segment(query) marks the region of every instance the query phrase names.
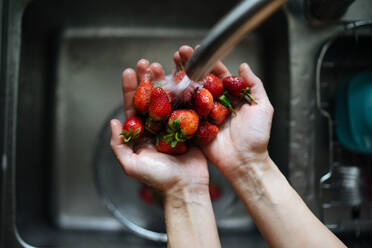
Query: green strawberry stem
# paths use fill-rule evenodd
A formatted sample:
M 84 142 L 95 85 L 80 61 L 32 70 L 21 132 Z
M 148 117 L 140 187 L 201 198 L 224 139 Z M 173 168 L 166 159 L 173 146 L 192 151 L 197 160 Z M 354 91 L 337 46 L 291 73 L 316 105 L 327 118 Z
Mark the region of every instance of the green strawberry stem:
M 156 135 L 155 131 L 154 131 L 150 128 L 147 126 L 145 126 L 145 129 L 151 133 L 155 135 Z
M 251 104 L 252 102 L 251 98 L 247 95 L 244 95 L 245 100 L 249 103 L 247 104 Z
M 249 104 L 252 104 L 252 100 L 255 104 L 258 104 L 254 97 L 250 94 L 250 89 L 251 91 L 250 87 L 247 87 L 247 88 L 243 90 L 241 94 L 242 94 L 245 99 L 246 99 Z
M 256 104 L 258 104 L 254 97 L 249 93 L 247 94 L 250 99 Z
M 127 143 L 131 140 L 132 136 L 132 133 L 125 130 L 122 130 L 121 134 L 119 135 L 123 136 L 123 139 L 125 143 Z
M 123 136 L 123 139 L 125 143 L 128 143 L 132 138 L 132 130 L 130 127 L 130 131 L 124 130 L 123 129 L 120 135 Z
M 183 130 L 179 130 L 181 131 L 175 133 L 175 138 L 177 141 L 184 142 L 185 141 L 184 137 L 185 138 L 183 135 Z
M 231 112 L 235 113 L 235 111 L 230 102 L 226 94 L 227 93 L 223 93 L 218 99 L 224 106 L 228 107 L 231 111 Z
M 175 140 L 173 142 L 172 140 L 171 147 L 174 148 L 175 148 L 178 142 L 179 141 Z
M 137 138 L 139 133 L 141 132 L 141 128 L 137 128 L 134 133 L 133 136 L 133 138 Z
M 182 72 L 183 69 L 184 71 L 184 67 L 182 63 L 183 62 L 179 62 L 178 64 Z

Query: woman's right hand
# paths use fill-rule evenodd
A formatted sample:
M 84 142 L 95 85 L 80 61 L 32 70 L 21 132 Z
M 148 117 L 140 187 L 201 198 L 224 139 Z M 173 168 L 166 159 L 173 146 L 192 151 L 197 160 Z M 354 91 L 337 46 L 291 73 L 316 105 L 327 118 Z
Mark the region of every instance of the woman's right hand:
M 250 105 L 246 103 L 241 105 L 236 108 L 236 114 L 232 114 L 219 128 L 221 128 L 216 138 L 209 144 L 203 147 L 203 150 L 209 160 L 216 165 L 219 169 L 230 181 L 235 179 L 239 174 L 240 169 L 246 172 L 246 167 L 263 164 L 269 159 L 267 147 L 269 141 L 273 112 L 273 108 L 268 98 L 262 83 L 260 79 L 255 75 L 247 64 L 240 64 L 239 73 L 248 83 L 251 89 L 251 93 L 255 98 L 258 104 L 254 104 Z M 174 55 L 175 64 L 185 64 L 192 54 L 194 50 L 188 46 L 182 46 Z M 222 80 L 225 77 L 231 75 L 227 68 L 219 61 L 211 72 Z

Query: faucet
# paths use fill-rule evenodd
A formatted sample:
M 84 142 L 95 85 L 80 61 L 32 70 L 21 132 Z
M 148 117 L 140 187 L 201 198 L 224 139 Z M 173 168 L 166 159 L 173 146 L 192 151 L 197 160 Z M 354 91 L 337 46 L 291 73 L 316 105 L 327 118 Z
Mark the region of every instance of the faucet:
M 288 1 L 286 0 L 244 0 L 226 15 L 221 21 L 217 23 L 207 35 L 185 65 L 185 71 L 188 77 L 193 81 L 199 81 L 209 73 L 217 61 L 221 59 L 229 53 L 234 47 L 238 43 L 242 40 L 247 33 L 251 31 L 280 7 Z

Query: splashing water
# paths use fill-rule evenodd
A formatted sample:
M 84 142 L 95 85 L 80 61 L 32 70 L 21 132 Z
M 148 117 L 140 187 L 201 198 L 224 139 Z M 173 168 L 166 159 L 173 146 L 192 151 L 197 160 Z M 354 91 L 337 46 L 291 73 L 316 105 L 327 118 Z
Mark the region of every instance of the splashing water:
M 178 82 L 174 81 L 174 74 L 170 74 L 165 76 L 165 79 L 160 81 L 154 82 L 155 87 L 156 86 L 160 86 L 167 91 L 169 96 L 170 96 L 173 107 L 175 107 L 182 103 L 190 103 L 195 90 L 203 86 L 203 81 L 193 81 L 186 75 L 184 76 L 180 82 Z

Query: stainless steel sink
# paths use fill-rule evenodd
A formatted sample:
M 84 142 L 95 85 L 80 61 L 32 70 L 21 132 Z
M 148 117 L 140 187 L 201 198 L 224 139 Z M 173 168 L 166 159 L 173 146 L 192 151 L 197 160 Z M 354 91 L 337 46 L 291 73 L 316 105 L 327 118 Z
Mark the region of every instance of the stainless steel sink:
M 168 73 L 173 69 L 172 58 L 173 52 L 182 44 L 196 45 L 216 21 L 238 1 L 193 1 L 186 3 L 168 1 L 161 3 L 153 1 L 78 1 L 69 0 L 58 3 L 41 0 L 18 5 L 22 30 L 19 75 L 17 91 L 17 117 L 15 162 L 16 202 L 15 221 L 16 238 L 32 246 L 116 247 L 125 244 L 132 247 L 149 247 L 161 245 L 137 237 L 124 228 L 109 213 L 102 204 L 94 184 L 93 168 L 97 138 L 106 120 L 115 109 L 122 104 L 120 78 L 122 70 L 127 67 L 134 67 L 138 59 L 144 58 L 162 63 Z M 276 110 L 270 144 L 270 154 L 284 173 L 288 174 L 288 146 L 282 144 L 289 144 L 288 124 L 289 108 L 289 64 L 287 23 L 285 13 L 280 11 L 268 20 L 258 29 L 241 43 L 224 61 L 235 74 L 239 64 L 246 61 L 263 80 L 271 100 Z M 239 200 L 235 207 L 235 213 L 247 221 L 241 228 L 232 230 L 226 229 L 221 230 L 222 243 L 226 247 L 240 247 L 242 242 L 255 247 L 267 247 Z
M 187 2 L 173 1 L 131 1 L 109 0 L 54 1 L 40 0 L 29 1 L 13 0 L 2 0 L 0 4 L 1 55 L 0 84 L 1 104 L 0 114 L 5 118 L 0 124 L 1 143 L 0 198 L 1 209 L 0 247 L 41 247 L 45 246 L 70 247 L 157 247 L 165 245 L 148 241 L 137 237 L 120 226 L 109 214 L 101 203 L 93 182 L 93 170 L 95 142 L 106 119 L 121 102 L 120 75 L 122 70 L 128 66 L 133 67 L 139 58 L 144 57 L 163 63 L 168 73 L 173 68 L 171 61 L 172 52 L 182 44 L 197 44 L 211 26 L 238 1 L 191 0 Z M 356 0 L 340 20 L 328 23 L 313 18 L 308 12 L 309 0 L 290 0 L 285 8 L 269 19 L 242 43 L 225 61 L 232 70 L 243 61 L 248 61 L 263 80 L 275 110 L 270 147 L 270 154 L 289 180 L 291 184 L 318 217 L 322 217 L 319 195 L 319 180 L 329 166 L 328 159 L 326 123 L 316 107 L 315 66 L 321 46 L 344 28 L 343 23 L 362 19 L 372 19 L 372 5 L 370 0 Z M 246 225 L 238 230 L 219 229 L 223 247 L 266 247 L 265 242 L 245 214 Z M 371 237 L 368 226 L 365 236 L 357 236 L 341 231 L 337 233 L 349 247 L 368 247 Z M 327 224 L 344 217 L 342 210 L 324 220 Z M 370 216 L 370 212 L 362 210 L 359 217 Z M 246 210 L 240 206 L 239 217 Z

